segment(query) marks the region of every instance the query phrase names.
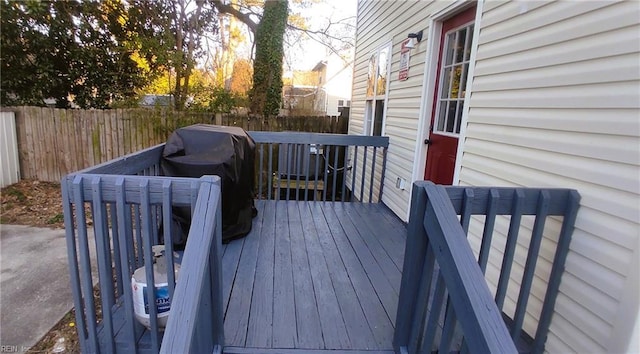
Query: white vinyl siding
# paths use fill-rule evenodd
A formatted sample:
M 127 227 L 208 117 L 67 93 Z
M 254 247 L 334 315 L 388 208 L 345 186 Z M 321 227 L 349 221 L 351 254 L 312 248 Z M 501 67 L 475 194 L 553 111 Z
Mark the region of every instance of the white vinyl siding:
M 547 352 L 640 352 L 637 330 L 639 325 L 640 225 L 640 3 L 633 1 L 485 1 L 483 5 L 467 123 L 460 162 L 459 183 L 463 185 L 497 186 L 558 187 L 576 188 L 583 197 L 546 345 Z M 421 109 L 431 112 L 424 104 L 424 80 L 431 63 L 424 63 L 430 43 L 430 18 L 452 2 L 398 1 L 359 1 L 350 134 L 362 134 L 369 53 L 392 40 L 392 51 L 386 119 L 384 130 L 390 141 L 382 201 L 406 222 L 410 191 L 397 189 L 394 183 L 399 176 L 410 181 L 417 156 L 416 141 L 419 137 Z M 559 220 L 552 219 L 548 222 L 524 327 L 530 334 L 535 330 L 542 295 L 546 287 L 554 242 L 553 235 L 559 226 Z M 423 30 L 425 38 L 411 52 L 409 80 L 398 81 L 401 42 L 411 33 Z M 514 308 L 528 243 L 527 235 L 519 243 L 513 275 L 505 305 L 507 313 Z M 496 246 L 491 252 L 487 275 L 490 286 L 494 286 L 502 251 L 506 219 L 499 219 L 496 226 Z M 470 237 L 471 245 L 478 250 L 478 238 Z M 531 228 L 529 221 L 524 223 L 523 232 Z M 477 235 L 482 231 L 476 226 L 470 230 Z
M 546 346 L 547 352 L 632 352 L 640 350 L 631 340 L 632 331 L 638 320 L 638 262 L 640 234 L 640 44 L 640 5 L 636 2 L 488 2 L 483 13 L 460 176 L 461 185 L 485 185 L 576 188 L 581 194 L 582 200 Z M 532 306 L 536 306 L 546 285 L 547 261 L 553 256 L 543 246 L 540 270 L 532 291 Z M 488 279 L 493 282 L 501 251 L 498 245 L 492 254 Z M 526 242 L 521 244 L 514 269 L 514 279 L 521 272 Z M 533 310 L 525 320 L 525 329 L 531 331 L 538 319 Z M 510 307 L 518 296 L 514 288 L 510 288 L 507 303 Z M 471 238 L 471 245 L 478 248 L 478 240 Z M 547 230 L 557 227 L 549 224 Z
M 450 4 L 445 2 L 406 1 L 359 1 L 358 8 L 355 63 L 349 134 L 363 134 L 367 80 L 368 61 L 371 53 L 381 46 L 391 41 L 391 68 L 388 74 L 389 85 L 387 95 L 386 117 L 383 131 L 390 139 L 385 176 L 384 191 L 382 201 L 401 218 L 406 220 L 408 201 L 410 197 L 410 186 L 404 190 L 396 188 L 396 181 L 399 177 L 411 182 L 412 176 L 416 141 L 418 134 L 423 81 L 424 79 L 426 51 L 429 45 L 428 30 L 428 14 L 438 11 Z M 425 34 L 422 41 L 411 50 L 410 66 L 407 81 L 398 81 L 401 43 L 407 38 L 408 33 L 421 31 Z M 363 157 L 358 157 L 359 164 Z

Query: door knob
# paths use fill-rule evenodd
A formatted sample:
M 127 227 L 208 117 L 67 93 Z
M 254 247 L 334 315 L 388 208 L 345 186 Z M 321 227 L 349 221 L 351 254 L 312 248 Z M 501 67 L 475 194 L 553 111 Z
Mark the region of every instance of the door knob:
M 431 145 L 432 143 L 433 142 L 429 139 L 425 139 L 424 142 L 425 145 Z

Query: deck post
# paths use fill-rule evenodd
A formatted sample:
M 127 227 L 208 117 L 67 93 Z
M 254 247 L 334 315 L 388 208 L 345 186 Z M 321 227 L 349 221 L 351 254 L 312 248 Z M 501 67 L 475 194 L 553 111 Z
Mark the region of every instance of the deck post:
M 213 321 L 213 330 L 212 335 L 214 344 L 220 345 L 224 345 L 224 325 L 223 320 L 224 316 L 222 282 L 223 275 L 222 274 L 222 197 L 221 193 L 222 189 L 221 179 L 213 176 L 203 176 L 201 180 L 213 183 L 217 188 L 213 193 L 218 195 L 212 199 L 217 200 L 215 221 L 216 223 L 214 236 L 212 242 L 210 257 L 210 266 L 212 290 L 211 296 Z
M 412 189 L 412 198 L 409 221 L 407 229 L 407 234 L 401 284 L 398 302 L 398 306 L 395 331 L 393 341 L 394 350 L 399 354 L 402 348 L 408 345 L 410 332 L 416 305 L 416 299 L 418 295 L 422 273 L 427 247 L 427 236 L 423 224 L 424 217 L 426 209 L 427 197 L 424 186 L 431 182 L 415 182 Z

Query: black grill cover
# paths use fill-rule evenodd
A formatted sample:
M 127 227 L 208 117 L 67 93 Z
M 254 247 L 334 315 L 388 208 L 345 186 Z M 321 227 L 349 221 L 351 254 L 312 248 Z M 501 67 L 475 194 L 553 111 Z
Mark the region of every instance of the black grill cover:
M 198 178 L 204 175 L 216 175 L 220 177 L 222 182 L 222 199 L 223 243 L 245 236 L 251 230 L 252 218 L 255 214 L 254 201 L 254 168 L 255 142 L 242 128 L 201 124 L 197 124 L 175 130 L 169 138 L 163 150 L 161 165 L 164 176 L 183 177 L 194 177 Z M 189 208 L 174 208 L 174 222 L 180 222 L 182 231 L 187 230 L 190 223 L 190 213 Z M 173 235 L 174 244 L 181 245 L 186 241 L 186 232 L 181 235 Z

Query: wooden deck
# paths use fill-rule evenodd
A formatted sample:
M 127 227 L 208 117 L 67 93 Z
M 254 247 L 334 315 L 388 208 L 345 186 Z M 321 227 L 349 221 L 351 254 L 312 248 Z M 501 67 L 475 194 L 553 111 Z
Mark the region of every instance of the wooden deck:
M 391 351 L 401 277 L 406 226 L 383 204 L 280 201 L 257 201 L 258 215 L 253 222 L 253 229 L 248 236 L 225 245 L 223 251 L 223 275 L 225 352 L 246 352 L 252 348 L 260 348 L 262 353 L 270 349 L 281 349 L 362 351 Z

